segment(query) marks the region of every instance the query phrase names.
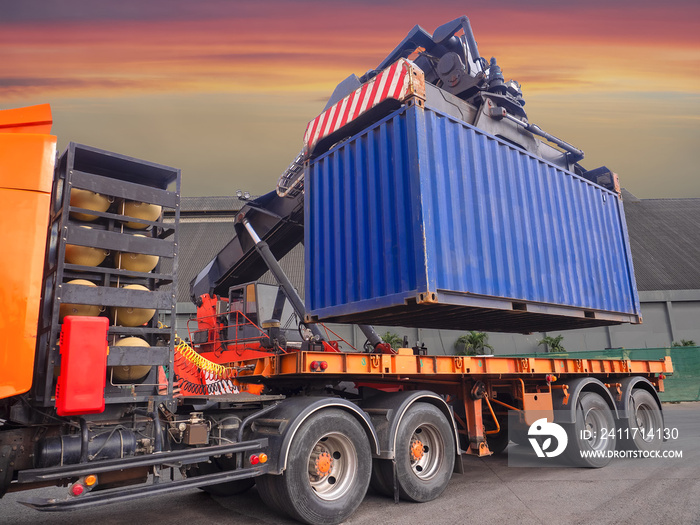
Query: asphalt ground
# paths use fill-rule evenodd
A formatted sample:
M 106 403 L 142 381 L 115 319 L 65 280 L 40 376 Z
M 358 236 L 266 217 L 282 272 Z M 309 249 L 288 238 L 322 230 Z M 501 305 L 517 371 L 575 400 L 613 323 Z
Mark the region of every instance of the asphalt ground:
M 678 429 L 678 439 L 665 442 L 664 449 L 682 451 L 682 459 L 633 459 L 615 460 L 603 469 L 519 467 L 509 467 L 507 455 L 485 458 L 463 457 L 465 474 L 455 474 L 443 495 L 435 501 L 419 504 L 394 501 L 369 492 L 360 508 L 346 523 L 354 525 L 477 523 L 481 525 L 498 524 L 700 524 L 700 403 L 664 404 L 666 427 Z M 230 497 L 213 497 L 196 489 L 174 494 L 150 497 L 125 503 L 61 513 L 40 513 L 16 502 L 28 493 L 10 493 L 0 500 L 0 524 L 79 524 L 84 523 L 104 525 L 131 523 L 168 524 L 175 525 L 215 523 L 241 525 L 295 523 L 266 508 L 255 488 L 244 494 Z M 33 491 L 47 497 L 63 497 L 66 489 L 52 488 Z M 507 451 L 516 451 L 512 442 Z

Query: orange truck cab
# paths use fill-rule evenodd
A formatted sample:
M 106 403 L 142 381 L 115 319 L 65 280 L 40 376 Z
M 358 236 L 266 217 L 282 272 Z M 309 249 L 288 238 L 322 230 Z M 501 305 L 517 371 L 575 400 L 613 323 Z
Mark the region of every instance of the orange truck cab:
M 28 392 L 31 386 L 35 351 L 52 183 L 56 153 L 56 137 L 50 134 L 52 119 L 49 104 L 0 111 L 0 225 L 0 276 L 0 334 L 0 399 Z

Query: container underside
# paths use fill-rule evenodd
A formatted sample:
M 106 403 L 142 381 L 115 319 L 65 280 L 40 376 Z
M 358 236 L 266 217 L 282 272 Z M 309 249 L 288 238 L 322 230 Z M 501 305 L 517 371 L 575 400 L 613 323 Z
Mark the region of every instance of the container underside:
M 420 294 L 398 303 L 389 304 L 378 301 L 374 308 L 363 311 L 354 311 L 353 304 L 322 310 L 309 317 L 312 322 L 329 322 L 347 324 L 362 324 L 457 330 L 476 330 L 494 332 L 519 333 L 546 332 L 588 328 L 628 323 L 636 324 L 641 322 L 641 318 L 635 315 L 528 302 L 519 302 L 501 298 L 472 296 L 441 291 L 433 294 Z
M 630 319 L 620 320 L 545 314 L 516 310 L 505 310 L 438 304 L 410 304 L 350 314 L 323 317 L 322 322 L 348 324 L 366 324 L 384 326 L 401 326 L 455 330 L 474 330 L 492 332 L 523 333 L 544 332 L 570 330 L 615 325 L 630 321 Z

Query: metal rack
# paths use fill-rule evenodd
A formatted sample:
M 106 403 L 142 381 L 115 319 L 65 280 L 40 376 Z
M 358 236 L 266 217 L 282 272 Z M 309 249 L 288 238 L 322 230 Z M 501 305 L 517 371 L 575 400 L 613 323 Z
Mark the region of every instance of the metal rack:
M 119 326 L 110 318 L 108 367 L 121 366 L 152 366 L 150 371 L 142 380 L 116 384 L 108 370 L 105 404 L 156 401 L 170 397 L 173 391 L 173 354 L 177 281 L 178 228 L 180 212 L 180 170 L 74 143 L 70 144 L 57 162 L 52 193 L 52 202 L 44 270 L 44 281 L 36 356 L 33 401 L 40 406 L 53 406 L 56 381 L 54 372 L 60 365 L 59 347 L 61 327 L 59 309 L 62 304 L 98 305 L 102 310 L 99 315 L 108 316 L 110 307 L 130 307 L 156 310 L 153 318 L 141 327 Z M 66 244 L 108 250 L 110 255 L 98 267 L 66 263 L 65 258 Z M 150 273 L 115 268 L 116 252 L 136 253 L 159 256 L 159 263 Z M 103 212 L 71 206 L 71 194 L 76 189 L 88 190 L 108 197 L 112 204 Z M 154 221 L 125 216 L 121 202 L 133 201 L 158 205 L 170 215 L 166 223 L 162 214 Z M 114 346 L 120 336 L 137 336 L 147 341 L 151 348 Z M 98 217 L 93 221 L 85 222 L 74 217 L 76 212 Z M 94 287 L 67 283 L 73 279 L 84 279 L 94 283 Z M 122 288 L 132 283 L 147 287 L 148 291 Z M 160 366 L 166 371 L 167 385 L 158 380 Z M 126 222 L 143 224 L 145 229 L 130 228 Z M 163 320 L 167 328 L 160 328 L 159 320 Z

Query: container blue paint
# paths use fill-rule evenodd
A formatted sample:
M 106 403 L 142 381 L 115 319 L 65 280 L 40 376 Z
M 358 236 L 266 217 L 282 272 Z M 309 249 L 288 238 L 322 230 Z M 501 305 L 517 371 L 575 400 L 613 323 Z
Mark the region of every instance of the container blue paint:
M 305 221 L 306 305 L 312 318 L 325 321 L 512 332 L 550 331 L 631 322 L 642 322 L 622 202 L 618 195 L 466 123 L 427 107 L 408 104 L 310 162 L 306 169 Z

